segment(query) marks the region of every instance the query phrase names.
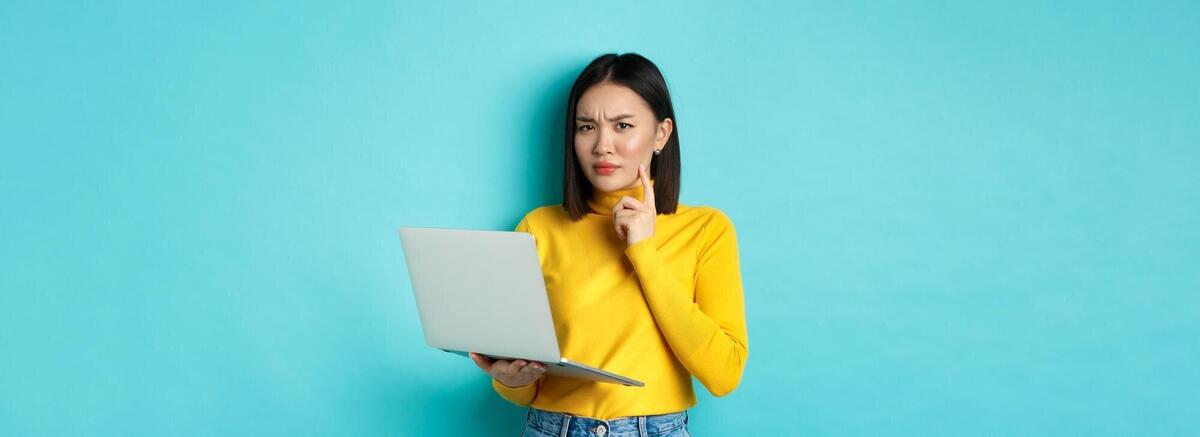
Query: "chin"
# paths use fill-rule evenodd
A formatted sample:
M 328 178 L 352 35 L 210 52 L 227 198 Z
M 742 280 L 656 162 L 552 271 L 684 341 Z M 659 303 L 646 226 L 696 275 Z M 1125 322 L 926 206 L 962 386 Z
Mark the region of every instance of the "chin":
M 603 180 L 599 181 L 593 179 L 591 182 L 593 187 L 598 190 L 605 191 L 615 191 L 623 188 L 625 184 L 621 184 L 612 178 L 614 175 L 599 177 Z

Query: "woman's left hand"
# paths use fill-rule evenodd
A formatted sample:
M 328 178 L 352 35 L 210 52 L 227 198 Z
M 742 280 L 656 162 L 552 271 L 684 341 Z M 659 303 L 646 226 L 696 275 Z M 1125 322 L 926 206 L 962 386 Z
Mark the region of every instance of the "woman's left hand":
M 644 239 L 653 236 L 655 229 L 656 211 L 653 187 L 643 164 L 638 166 L 638 176 L 643 184 L 644 194 L 643 192 L 644 202 L 629 196 L 624 196 L 614 205 L 613 212 L 614 227 L 619 237 L 626 241 L 627 247 L 631 246 Z

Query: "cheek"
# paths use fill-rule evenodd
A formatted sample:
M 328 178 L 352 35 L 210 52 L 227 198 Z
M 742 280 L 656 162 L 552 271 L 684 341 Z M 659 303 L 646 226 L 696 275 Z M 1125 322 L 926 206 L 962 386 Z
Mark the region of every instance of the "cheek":
M 587 138 L 577 134 L 574 139 L 574 148 L 577 156 L 582 157 L 586 156 L 592 150 L 592 145 Z
M 652 138 L 644 135 L 639 135 L 626 138 L 616 145 L 617 149 L 621 155 L 627 158 L 639 158 L 646 154 L 652 147 Z

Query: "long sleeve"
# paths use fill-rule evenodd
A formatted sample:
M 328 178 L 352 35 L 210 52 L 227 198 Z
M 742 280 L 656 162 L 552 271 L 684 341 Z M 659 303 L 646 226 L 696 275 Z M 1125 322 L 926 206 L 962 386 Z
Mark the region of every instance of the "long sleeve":
M 526 407 L 530 405 L 535 397 L 542 378 L 538 378 L 534 383 L 525 386 L 514 388 L 507 387 L 494 378 L 492 378 L 492 388 L 503 398 L 514 404 L 522 407 Z
M 691 293 L 672 274 L 658 252 L 654 237 L 647 238 L 627 248 L 626 252 L 642 285 L 643 293 L 653 316 L 673 352 L 687 370 L 693 375 L 715 396 L 723 396 L 733 391 L 740 382 L 748 354 L 748 343 L 744 309 L 744 301 L 735 231 L 731 221 L 720 210 L 715 212 L 700 234 L 703 239 L 697 263 L 695 302 L 691 298 Z
M 492 387 L 501 397 L 518 406 L 526 407 L 530 405 L 535 397 L 542 378 L 538 378 L 534 383 L 525 386 L 514 388 L 507 387 L 493 377 L 492 380 Z M 516 232 L 532 233 L 529 227 L 527 218 L 523 218 L 518 224 L 515 229 Z

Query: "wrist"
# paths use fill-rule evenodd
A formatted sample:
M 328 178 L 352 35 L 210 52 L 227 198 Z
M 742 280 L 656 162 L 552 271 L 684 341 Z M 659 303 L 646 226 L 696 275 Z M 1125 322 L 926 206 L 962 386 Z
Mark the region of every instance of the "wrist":
M 493 377 L 493 380 L 497 383 L 507 388 L 512 389 L 518 389 L 526 387 L 533 383 L 529 383 L 521 385 L 510 385 L 506 383 L 498 378 Z

